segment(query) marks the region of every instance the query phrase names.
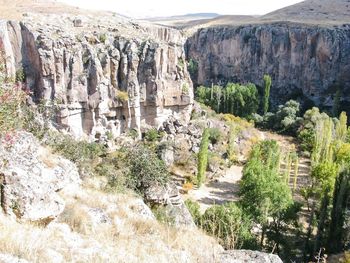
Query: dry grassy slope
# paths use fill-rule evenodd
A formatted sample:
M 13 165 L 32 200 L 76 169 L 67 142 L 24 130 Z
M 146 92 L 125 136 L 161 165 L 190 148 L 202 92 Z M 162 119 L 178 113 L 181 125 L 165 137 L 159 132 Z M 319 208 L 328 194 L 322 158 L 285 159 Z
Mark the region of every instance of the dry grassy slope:
M 52 14 L 57 14 L 68 13 L 77 15 L 80 14 L 96 14 L 96 15 L 105 13 L 107 12 L 100 12 L 82 9 L 80 8 L 67 5 L 54 0 L 0 0 L 0 19 L 6 19 L 21 20 L 23 14 L 29 12 L 33 13 Z
M 350 0 L 307 0 L 300 3 L 278 10 L 261 17 L 260 21 L 266 21 L 275 20 L 284 21 L 299 22 L 321 24 L 337 24 L 350 23 Z
M 258 24 L 285 21 L 297 23 L 328 26 L 326 25 L 338 25 L 350 23 L 350 0 L 307 0 L 300 3 L 284 8 L 272 12 L 263 16 L 243 16 L 231 15 L 221 16 L 211 19 L 184 21 L 174 21 L 166 24 L 168 25 L 184 29 L 188 31 L 192 32 L 196 29 L 206 27 L 230 25 Z M 159 20 L 158 23 L 162 23 Z

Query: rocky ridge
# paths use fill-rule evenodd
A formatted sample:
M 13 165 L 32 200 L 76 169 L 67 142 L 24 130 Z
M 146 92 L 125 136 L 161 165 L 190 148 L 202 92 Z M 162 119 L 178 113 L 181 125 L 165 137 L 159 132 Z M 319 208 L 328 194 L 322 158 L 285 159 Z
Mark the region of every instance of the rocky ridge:
M 236 26 L 223 26 L 201 29 L 188 39 L 186 46 L 187 56 L 198 63 L 198 70 L 193 80 L 196 85 L 211 85 L 211 83 L 224 83 L 228 81 L 239 82 L 251 82 L 263 87 L 263 74 L 269 74 L 272 78 L 271 96 L 274 104 L 283 103 L 289 99 L 298 99 L 308 105 L 312 104 L 329 109 L 333 105 L 335 98 L 335 93 L 339 90 L 341 94 L 341 107 L 350 111 L 349 104 L 350 78 L 348 73 L 350 69 L 350 25 L 330 26 L 307 25 L 285 22 L 273 22 L 275 23 L 251 24 Z
M 61 129 L 65 129 L 78 138 L 90 136 L 90 139 L 97 139 L 109 132 L 114 138 L 131 129 L 136 129 L 140 135 L 142 125 L 159 126 L 168 116 L 174 114 L 188 120 L 193 100 L 192 83 L 187 70 L 183 45 L 185 40 L 180 32 L 172 29 L 146 24 L 141 25 L 108 13 L 104 16 L 57 14 L 41 14 L 27 13 L 21 22 L 3 20 L 0 24 L 0 48 L 5 54 L 7 75 L 14 77 L 23 69 L 25 76 L 25 81 L 33 95 L 34 103 L 42 103 L 54 102 L 56 111 L 54 123 Z

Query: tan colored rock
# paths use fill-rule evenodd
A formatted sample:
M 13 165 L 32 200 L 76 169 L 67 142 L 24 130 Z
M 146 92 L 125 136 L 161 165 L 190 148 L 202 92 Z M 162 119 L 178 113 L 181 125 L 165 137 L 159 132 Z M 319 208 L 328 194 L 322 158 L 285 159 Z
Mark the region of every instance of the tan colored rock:
M 193 89 L 185 61 L 184 43 L 185 39 L 179 31 L 148 24 L 141 25 L 106 14 L 106 17 L 92 16 L 73 18 L 68 15 L 50 15 L 28 14 L 21 23 L 2 21 L 0 25 L 0 43 L 5 43 L 1 49 L 8 55 L 9 74 L 13 76 L 21 66 L 25 71 L 27 84 L 32 91 L 34 102 L 53 102 L 58 105 L 57 118 L 58 126 L 79 138 L 88 137 L 93 140 L 99 138 L 108 131 L 113 131 L 113 138 L 131 129 L 136 129 L 139 133 L 142 125 L 160 126 L 171 114 L 189 120 L 193 98 Z

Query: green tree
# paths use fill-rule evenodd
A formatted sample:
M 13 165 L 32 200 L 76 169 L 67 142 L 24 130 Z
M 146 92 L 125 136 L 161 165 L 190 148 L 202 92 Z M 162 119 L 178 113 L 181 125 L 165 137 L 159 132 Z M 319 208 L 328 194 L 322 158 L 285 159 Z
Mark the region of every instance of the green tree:
M 319 212 L 319 216 L 318 221 L 316 238 L 314 248 L 314 253 L 316 253 L 320 248 L 323 240 L 325 239 L 324 234 L 325 224 L 327 219 L 328 209 L 332 196 L 336 179 L 338 174 L 338 166 L 334 163 L 325 161 L 320 163 L 313 167 L 311 176 L 314 180 L 314 184 L 316 187 L 316 192 L 318 197 L 321 201 Z
M 336 139 L 341 141 L 344 142 L 346 141 L 347 133 L 347 117 L 346 112 L 341 112 L 340 117 L 339 115 L 339 120 L 336 124 L 335 130 L 336 134 Z
M 333 116 L 336 117 L 339 115 L 340 107 L 341 93 L 341 89 L 338 87 L 335 94 L 333 105 Z
M 272 217 L 276 221 L 283 218 L 281 215 L 293 204 L 291 191 L 285 182 L 281 178 L 278 173 L 280 157 L 280 152 L 279 147 L 276 141 L 264 141 L 254 147 L 253 148 L 249 159 L 243 170 L 243 176 L 240 185 L 240 195 L 242 207 L 247 214 L 251 216 L 255 223 L 260 223 L 263 227 L 261 239 L 261 246 L 264 242 L 265 234 L 269 226 L 268 218 Z
M 142 194 L 150 187 L 156 185 L 165 185 L 169 180 L 170 176 L 165 164 L 158 157 L 154 152 L 142 145 L 138 145 L 128 153 L 127 160 L 129 160 L 128 167 L 129 165 L 129 170 L 127 182 L 127 187 L 128 187 Z
M 254 84 L 240 85 L 241 84 L 228 83 L 225 87 L 214 85 L 211 88 L 207 87 L 201 86 L 196 89 L 196 98 L 199 102 L 209 106 L 217 112 L 224 113 L 230 113 L 237 116 L 246 117 L 250 116 L 258 110 L 259 102 L 259 97 L 257 88 Z
M 264 81 L 264 89 L 263 106 L 263 111 L 264 115 L 268 112 L 269 108 L 270 89 L 271 87 L 272 81 L 270 76 L 268 75 L 264 75 L 263 79 Z
M 209 139 L 210 133 L 208 128 L 206 128 L 203 133 L 202 136 L 201 144 L 200 145 L 200 149 L 198 155 L 198 167 L 197 176 L 198 186 L 200 187 L 205 180 L 205 175 L 207 167 L 208 161 L 208 153 Z

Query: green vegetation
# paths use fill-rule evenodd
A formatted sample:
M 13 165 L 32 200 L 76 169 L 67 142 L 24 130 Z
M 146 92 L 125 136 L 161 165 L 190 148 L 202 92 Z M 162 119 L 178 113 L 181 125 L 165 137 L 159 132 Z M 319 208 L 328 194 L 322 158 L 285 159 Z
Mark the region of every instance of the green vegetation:
M 198 73 L 198 64 L 195 60 L 191 59 L 190 59 L 188 63 L 188 70 L 193 79 L 195 79 Z
M 202 228 L 208 233 L 218 238 L 221 244 L 227 249 L 253 248 L 256 247 L 255 239 L 250 230 L 252 228 L 252 224 L 250 220 L 245 215 L 240 207 L 235 203 L 231 202 L 223 205 L 214 205 L 206 210 L 201 219 Z
M 158 185 L 164 185 L 168 182 L 170 177 L 167 169 L 163 161 L 159 159 L 157 155 L 154 152 L 142 145 L 138 145 L 128 153 L 127 157 L 129 170 L 128 177 L 127 186 L 131 189 L 143 194 L 145 190 L 151 186 Z
M 214 205 L 206 210 L 202 216 L 200 212 L 198 203 L 194 202 L 190 200 L 186 200 L 185 204 L 189 210 L 197 226 L 199 227 L 209 234 L 217 238 L 221 244 L 227 249 L 234 249 L 247 248 L 254 249 L 258 247 L 254 236 L 251 232 L 252 224 L 251 220 L 244 214 L 240 206 L 233 202 L 227 203 L 223 205 Z
M 154 142 L 158 140 L 159 138 L 159 134 L 156 128 L 153 128 L 149 130 L 145 133 L 145 140 L 150 142 Z
M 263 107 L 263 111 L 264 115 L 268 112 L 269 108 L 270 89 L 271 87 L 272 81 L 270 76 L 268 75 L 264 75 L 263 79 L 264 81 L 264 90 Z
M 107 39 L 107 36 L 104 32 L 104 34 L 100 34 L 99 36 L 99 40 L 101 43 L 105 43 Z
M 228 83 L 225 87 L 215 85 L 211 88 L 202 86 L 198 87 L 196 91 L 196 97 L 199 102 L 209 106 L 217 112 L 220 113 L 230 113 L 237 116 L 244 117 L 248 117 L 257 112 L 259 105 L 259 98 L 257 89 L 254 84 L 247 84 L 246 86 L 232 83 Z
M 222 139 L 223 135 L 221 131 L 219 130 L 221 129 L 215 128 L 210 128 L 209 131 L 209 139 L 212 144 L 216 144 L 217 143 Z
M 116 90 L 116 99 L 117 99 L 122 102 L 125 102 L 129 100 L 129 96 L 127 92 L 126 91 L 122 91 L 118 90 L 117 92 Z
M 189 95 L 189 84 L 187 83 L 183 83 L 181 89 L 182 87 L 182 94 L 187 95 Z
M 43 140 L 44 143 L 51 148 L 54 152 L 59 154 L 77 164 L 78 167 L 82 175 L 89 176 L 93 175 L 94 169 L 94 165 L 98 162 L 97 158 L 106 154 L 106 150 L 104 146 L 100 144 L 96 143 L 89 143 L 85 141 L 77 141 L 69 135 L 64 135 L 58 132 L 48 132 L 45 136 Z
M 257 115 L 259 114 L 254 114 L 252 117 L 255 122 L 257 126 L 266 129 L 271 129 L 281 133 L 290 134 L 294 135 L 297 131 L 303 118 L 297 117 L 300 110 L 300 104 L 294 100 L 290 100 L 283 105 L 280 105 L 275 113 L 268 112 L 263 116 Z
M 208 161 L 208 150 L 210 133 L 208 128 L 206 128 L 203 133 L 199 151 L 198 156 L 198 169 L 197 176 L 198 186 L 200 187 L 205 180 L 205 175 L 207 167 Z
M 0 89 L 0 134 L 5 134 L 21 128 L 24 126 L 24 116 L 26 113 L 22 111 L 22 107 L 25 103 L 25 98 L 26 100 L 27 94 L 23 91 L 22 91 L 20 87 L 15 85 L 11 83 L 6 83 L 6 86 L 4 83 Z

